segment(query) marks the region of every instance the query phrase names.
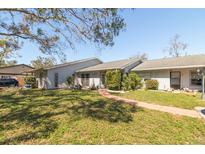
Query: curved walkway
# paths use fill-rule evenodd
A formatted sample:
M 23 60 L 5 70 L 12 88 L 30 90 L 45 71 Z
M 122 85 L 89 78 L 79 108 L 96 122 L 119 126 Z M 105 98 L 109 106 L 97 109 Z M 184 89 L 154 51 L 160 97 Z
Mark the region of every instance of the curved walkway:
M 198 112 L 194 110 L 185 109 L 174 107 L 165 106 L 154 104 L 143 102 L 138 101 L 124 98 L 117 96 L 112 95 L 108 92 L 107 91 L 106 89 L 100 89 L 98 90 L 99 94 L 100 94 L 105 97 L 108 98 L 119 101 L 122 101 L 128 104 L 141 107 L 144 108 L 150 109 L 153 110 L 157 110 L 159 111 L 171 113 L 177 115 L 187 116 L 197 118 L 202 118 Z

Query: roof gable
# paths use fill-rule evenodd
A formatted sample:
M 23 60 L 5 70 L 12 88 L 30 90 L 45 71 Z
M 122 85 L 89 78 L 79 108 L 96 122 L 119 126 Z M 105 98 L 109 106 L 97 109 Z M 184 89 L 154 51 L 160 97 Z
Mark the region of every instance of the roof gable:
M 104 70 L 119 69 L 123 69 L 131 65 L 136 62 L 140 61 L 140 59 L 138 58 L 133 58 L 129 59 L 119 60 L 115 61 L 107 62 L 93 66 L 82 69 L 76 72 L 82 72 L 97 71 Z
M 8 66 L 0 67 L 0 74 L 10 74 L 17 75 L 22 74 L 28 71 L 33 70 L 33 67 L 23 64 L 20 64 L 16 65 Z
M 97 58 L 88 58 L 86 59 L 78 60 L 70 62 L 69 62 L 62 64 L 55 65 L 50 67 L 44 68 L 44 70 L 47 70 L 56 68 L 63 67 L 76 64 L 89 61 L 96 60 L 102 63 L 102 61 Z

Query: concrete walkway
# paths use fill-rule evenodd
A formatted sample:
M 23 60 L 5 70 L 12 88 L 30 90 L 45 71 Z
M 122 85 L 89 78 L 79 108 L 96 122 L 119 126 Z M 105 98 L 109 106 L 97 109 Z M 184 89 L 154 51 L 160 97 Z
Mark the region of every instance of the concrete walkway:
M 197 118 L 202 118 L 198 112 L 194 110 L 185 109 L 174 107 L 165 106 L 154 104 L 143 102 L 138 101 L 124 98 L 117 96 L 112 95 L 108 92 L 107 91 L 106 89 L 100 89 L 98 90 L 99 94 L 100 94 L 105 97 L 108 98 L 119 101 L 122 101 L 128 104 L 141 107 L 143 108 L 147 108 L 148 109 L 160 111 L 174 114 L 175 115 L 179 115 L 192 117 Z

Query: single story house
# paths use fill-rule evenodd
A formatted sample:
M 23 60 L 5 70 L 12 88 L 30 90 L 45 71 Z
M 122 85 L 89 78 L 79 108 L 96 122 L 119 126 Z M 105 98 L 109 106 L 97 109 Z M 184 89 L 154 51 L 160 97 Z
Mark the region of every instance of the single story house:
M 137 58 L 132 58 L 128 59 L 120 60 L 115 61 L 107 62 L 96 65 L 82 69 L 76 71 L 75 77 L 77 81 L 77 84 L 79 84 L 83 87 L 87 88 L 92 87 L 104 88 L 105 86 L 105 75 L 106 71 L 111 70 L 121 70 L 122 73 L 125 74 L 130 72 L 130 70 L 141 63 L 142 63 L 141 59 Z
M 37 75 L 38 87 L 47 89 L 62 88 L 66 88 L 67 86 L 66 79 L 67 81 L 68 76 L 73 76 L 75 85 L 80 85 L 85 88 L 89 88 L 93 87 L 104 88 L 105 86 L 105 75 L 106 71 L 111 70 L 121 70 L 122 74 L 126 74 L 131 71 L 135 71 L 143 80 L 156 79 L 159 83 L 159 90 L 177 89 L 188 88 L 192 90 L 202 90 L 202 74 L 205 70 L 205 55 L 191 55 L 189 56 L 176 57 L 170 58 L 166 58 L 151 60 L 147 60 L 143 61 L 138 58 L 133 58 L 127 59 L 108 62 L 103 63 L 102 61 L 96 58 L 91 58 L 75 61 L 57 65 L 50 67 L 38 70 L 34 70 L 35 74 Z
M 13 78 L 17 80 L 18 80 L 20 88 L 21 87 L 23 87 L 25 83 L 24 82 L 24 77 L 29 74 L 27 72 L 32 70 L 34 69 L 30 66 L 23 64 L 19 64 L 17 65 L 8 66 L 0 67 L 0 79 L 6 79 Z
M 191 56 L 186 56 L 170 58 L 166 58 L 153 60 L 149 60 L 145 61 L 139 65 L 132 69 L 132 71 L 135 71 L 144 81 L 146 80 L 153 79 L 158 80 L 159 84 L 159 89 L 162 90 L 167 90 L 171 88 L 175 89 L 188 88 L 192 90 L 197 90 L 201 91 L 202 89 L 202 72 L 204 72 L 205 68 L 205 55 L 189 55 Z
M 94 66 L 102 63 L 103 62 L 96 58 L 87 58 L 89 59 L 84 59 L 70 62 L 62 64 L 60 64 L 45 68 L 41 69 L 37 69 L 33 71 L 35 74 L 37 78 L 38 84 L 38 88 L 52 89 L 61 88 L 66 88 L 67 86 L 67 81 L 66 81 L 69 76 L 74 76 L 76 71 L 78 70 L 92 66 Z

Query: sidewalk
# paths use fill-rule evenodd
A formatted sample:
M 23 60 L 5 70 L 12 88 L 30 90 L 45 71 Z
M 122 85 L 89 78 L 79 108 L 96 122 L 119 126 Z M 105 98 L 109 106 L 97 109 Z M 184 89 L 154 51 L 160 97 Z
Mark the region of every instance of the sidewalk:
M 109 93 L 108 93 L 106 89 L 100 89 L 98 90 L 99 94 L 100 94 L 105 97 L 108 98 L 119 101 L 122 101 L 126 103 L 131 105 L 135 105 L 140 107 L 149 109 L 154 110 L 170 113 L 174 114 L 175 115 L 179 115 L 192 117 L 197 118 L 202 118 L 198 112 L 194 110 L 185 109 L 174 107 L 165 106 L 154 104 L 143 102 L 138 101 L 124 98 L 117 96 L 112 95 Z

